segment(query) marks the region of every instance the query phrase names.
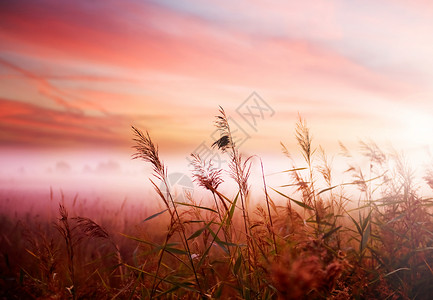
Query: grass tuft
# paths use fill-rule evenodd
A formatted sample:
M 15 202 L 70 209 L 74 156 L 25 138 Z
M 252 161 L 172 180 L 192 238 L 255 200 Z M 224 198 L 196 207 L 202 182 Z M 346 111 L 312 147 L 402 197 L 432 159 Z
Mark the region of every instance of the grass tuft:
M 135 152 L 131 158 L 143 160 L 152 167 L 151 182 L 164 207 L 155 212 L 141 211 L 131 207 L 131 214 L 126 200 L 113 213 L 104 208 L 93 208 L 92 216 L 77 215 L 76 208 L 86 211 L 78 195 L 73 198 L 69 210 L 62 193 L 56 220 L 51 220 L 51 211 L 44 221 L 30 212 L 21 218 L 3 213 L 0 217 L 0 297 L 7 299 L 304 299 L 433 299 L 433 199 L 421 195 L 420 182 L 402 154 L 384 152 L 373 142 L 360 142 L 360 158 L 353 154 L 340 142 L 341 155 L 347 162 L 346 172 L 336 174 L 332 164 L 335 157 L 329 158 L 323 148 L 315 145 L 306 122 L 300 115 L 295 128 L 295 138 L 302 161 L 295 162 L 293 151 L 281 143 L 283 153 L 292 165 L 290 169 L 280 171 L 288 182 L 280 187 L 268 186 L 261 158 L 244 156 L 234 141 L 232 129 L 224 109 L 220 107 L 215 122 L 221 137 L 211 145 L 229 157 L 227 170 L 217 168 L 197 155 L 192 155 L 192 173 L 195 183 L 209 193 L 209 199 L 197 199 L 190 193 L 186 194 L 187 201 L 179 203 L 174 200 L 167 176 L 168 172 L 149 134 L 132 127 Z M 263 192 L 251 195 L 250 174 L 259 169 L 262 182 L 259 187 Z M 233 195 L 222 193 L 223 172 L 228 172 L 236 187 Z M 433 169 L 428 169 L 422 178 L 433 190 Z M 50 203 L 56 198 L 50 189 Z M 253 207 L 250 202 L 252 197 L 258 201 Z

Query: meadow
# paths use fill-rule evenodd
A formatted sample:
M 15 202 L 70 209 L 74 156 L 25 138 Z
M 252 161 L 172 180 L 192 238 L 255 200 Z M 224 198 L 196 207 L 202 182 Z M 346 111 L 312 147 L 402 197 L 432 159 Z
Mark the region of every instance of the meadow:
M 217 168 L 197 155 L 191 157 L 194 168 L 192 172 L 195 184 L 208 193 L 208 201 L 198 200 L 186 192 L 187 201 L 177 201 L 170 189 L 167 170 L 149 134 L 133 127 L 134 159 L 153 168 L 150 178 L 155 190 L 152 201 L 160 201 L 161 209 L 152 212 L 142 207 L 131 207 L 126 200 L 117 206 L 105 206 L 101 203 L 82 203 L 78 197 L 72 199 L 51 192 L 48 200 L 57 210 L 36 215 L 30 210 L 21 214 L 10 214 L 3 208 L 0 216 L 0 298 L 5 299 L 305 299 L 433 299 L 433 233 L 432 198 L 421 195 L 417 178 L 403 157 L 395 153 L 384 153 L 374 142 L 361 143 L 361 154 L 370 162 L 366 165 L 358 164 L 347 148 L 341 143 L 341 151 L 348 161 L 346 170 L 338 176 L 348 179 L 342 183 L 334 180 L 333 168 L 323 149 L 314 145 L 307 123 L 300 117 L 295 129 L 295 136 L 303 161 L 296 163 L 292 152 L 282 144 L 283 153 L 293 164 L 292 168 L 280 171 L 291 177 L 285 186 L 268 186 L 260 158 L 244 157 L 233 141 L 230 125 L 222 107 L 215 123 L 221 134 L 213 146 L 230 157 L 227 170 Z M 259 193 L 251 194 L 250 174 L 257 171 L 262 180 Z M 221 192 L 220 187 L 224 180 L 231 180 L 237 188 L 233 195 Z M 433 171 L 426 170 L 421 180 L 433 189 Z M 17 199 L 2 197 L 3 207 Z M 229 179 L 222 175 L 227 171 Z

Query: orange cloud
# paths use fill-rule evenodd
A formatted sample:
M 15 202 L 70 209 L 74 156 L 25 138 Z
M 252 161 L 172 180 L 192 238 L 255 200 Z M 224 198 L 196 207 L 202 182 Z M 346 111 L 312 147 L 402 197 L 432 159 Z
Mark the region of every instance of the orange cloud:
M 37 136 L 44 136 L 45 144 L 91 143 L 120 144 L 129 133 L 129 124 L 137 122 L 145 128 L 149 128 L 167 144 L 193 145 L 193 137 L 184 137 L 184 132 L 191 132 L 195 138 L 208 137 L 208 128 L 219 104 L 232 111 L 255 89 L 282 115 L 296 115 L 296 110 L 308 110 L 304 113 L 319 118 L 333 117 L 335 122 L 341 124 L 348 118 L 359 115 L 359 120 L 369 115 L 375 117 L 369 105 L 382 100 L 388 104 L 412 94 L 422 85 L 418 82 L 407 80 L 404 71 L 394 75 L 395 69 L 369 63 L 366 53 L 351 52 L 352 43 L 359 38 L 357 30 L 362 30 L 363 21 L 375 18 L 377 29 L 386 32 L 386 21 L 367 14 L 358 16 L 356 12 L 346 12 L 337 2 L 319 1 L 314 5 L 295 2 L 287 4 L 265 5 L 258 2 L 214 2 L 211 10 L 193 1 L 179 3 L 153 4 L 148 2 L 110 1 L 86 5 L 82 1 L 66 2 L 48 0 L 40 2 L 22 1 L 26 5 L 0 4 L 0 62 L 4 73 L 13 73 L 15 82 L 21 81 L 28 95 L 26 101 L 35 99 L 28 85 L 36 86 L 37 96 L 51 101 L 49 105 L 37 103 L 26 104 L 4 100 L 0 103 L 8 109 L 1 124 L 10 131 L 2 143 L 20 142 L 38 145 Z M 0 94 L 4 99 L 23 100 L 18 95 Z M 365 40 L 385 43 L 380 34 Z M 278 138 L 279 132 L 270 130 L 261 134 Z M 342 24 L 342 19 L 356 15 L 353 23 Z M 317 101 L 320 105 L 306 103 L 305 99 Z M 282 128 L 283 117 L 277 127 Z M 366 43 L 365 48 L 376 46 Z
M 0 144 L 5 145 L 24 145 L 36 147 L 79 147 L 93 145 L 110 145 L 115 146 L 121 144 L 125 144 L 116 128 L 125 127 L 125 119 L 118 117 L 89 117 L 81 114 L 65 111 L 61 111 L 43 108 L 36 105 L 3 99 L 0 99 L 0 107 L 2 107 L 0 123 L 0 131 L 4 133 L 0 136 Z
M 140 6 L 127 1 L 121 7 L 119 2 L 110 2 L 111 10 L 107 9 L 96 16 L 78 5 L 64 4 L 60 6 L 48 1 L 50 10 L 28 2 L 25 9 L 9 11 L 5 10 L 0 15 L 4 23 L 8 24 L 7 30 L 0 31 L 0 35 L 7 41 L 16 43 L 18 52 L 25 51 L 27 55 L 68 59 L 86 62 L 89 66 L 108 65 L 129 69 L 130 71 L 161 72 L 212 81 L 214 85 L 223 84 L 281 89 L 285 86 L 292 88 L 308 81 L 324 85 L 349 85 L 356 89 L 377 89 L 387 92 L 394 91 L 401 94 L 401 89 L 412 88 L 403 82 L 395 82 L 385 74 L 380 73 L 359 64 L 316 42 L 298 37 L 290 38 L 285 35 L 278 36 L 268 35 L 264 32 L 255 33 L 245 30 L 237 24 L 222 25 L 192 14 L 183 13 L 166 7 L 147 3 Z M 313 16 L 317 14 L 307 15 L 301 23 L 314 24 L 313 29 L 319 31 L 324 24 L 331 24 L 323 30 L 324 34 L 335 38 L 340 35 L 338 25 L 334 23 L 335 7 L 322 2 L 312 8 L 307 5 L 294 5 L 283 7 L 264 7 L 255 3 L 249 4 L 244 7 L 248 21 L 252 22 L 251 14 L 262 10 L 263 15 L 258 14 L 256 22 L 266 24 L 266 19 L 275 16 L 283 21 L 287 10 L 294 14 L 296 20 L 300 18 L 295 12 L 300 12 L 310 9 L 320 14 L 324 21 L 316 25 Z M 288 33 L 296 29 L 294 24 L 289 22 L 284 30 Z M 136 22 L 131 26 L 124 22 L 130 17 Z M 313 36 L 322 36 L 319 32 Z

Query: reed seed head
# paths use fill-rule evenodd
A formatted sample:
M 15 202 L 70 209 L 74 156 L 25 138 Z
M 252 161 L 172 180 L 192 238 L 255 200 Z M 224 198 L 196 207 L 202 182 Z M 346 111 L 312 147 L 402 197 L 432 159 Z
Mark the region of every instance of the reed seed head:
M 132 125 L 132 127 L 135 137 L 133 140 L 137 143 L 133 147 L 136 151 L 131 158 L 136 159 L 141 159 L 152 164 L 154 173 L 157 177 L 162 180 L 166 177 L 166 173 L 165 168 L 159 157 L 158 148 L 152 141 L 148 132 L 144 133 Z
M 221 169 L 217 169 L 213 167 L 211 159 L 207 164 L 198 156 L 200 155 L 192 154 L 191 155 L 193 159 L 192 164 L 194 168 L 193 172 L 194 180 L 197 183 L 201 186 L 211 191 L 214 192 L 223 181 L 221 177 Z

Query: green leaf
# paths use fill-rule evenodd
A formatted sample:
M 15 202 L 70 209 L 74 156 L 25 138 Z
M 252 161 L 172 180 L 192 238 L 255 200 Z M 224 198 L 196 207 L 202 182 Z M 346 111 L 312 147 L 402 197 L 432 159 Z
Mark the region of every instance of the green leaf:
M 210 211 L 215 213 L 219 213 L 215 210 L 207 207 L 199 206 L 195 205 L 182 202 L 175 202 L 176 204 L 184 206 L 192 207 L 196 208 Z
M 193 284 L 189 282 L 181 282 L 177 280 L 172 281 L 167 279 L 148 272 L 140 268 L 135 267 L 127 264 L 125 262 L 124 266 L 130 269 L 148 276 L 173 285 L 197 293 L 199 293 L 199 291 L 193 288 Z
M 160 245 L 150 242 L 134 237 L 133 237 L 122 233 L 120 234 L 130 239 L 155 247 L 152 252 L 155 252 L 161 250 L 169 252 L 173 254 L 187 255 L 188 254 L 186 251 L 176 248 L 172 247 L 178 245 L 178 243 L 170 243 L 165 245 Z
M 159 294 L 155 297 L 156 299 L 160 298 L 165 295 L 169 294 L 179 289 L 181 287 L 178 285 L 176 285 L 171 288 Z
M 201 255 L 201 259 L 200 260 L 196 267 L 197 269 L 201 269 L 200 268 L 208 254 L 212 245 L 210 245 L 210 246 L 206 248 L 205 252 Z
M 218 286 L 213 296 L 214 299 L 218 299 L 221 298 L 222 293 L 224 284 L 223 282 L 219 282 L 218 285 Z
M 240 193 L 239 190 L 236 196 L 231 205 L 230 209 L 228 213 L 226 225 L 227 223 L 227 226 L 229 226 L 233 217 L 236 206 L 236 204 Z
M 405 216 L 406 216 L 407 213 L 405 213 L 407 212 L 403 213 L 400 215 L 387 222 L 386 224 L 390 224 L 399 220 Z
M 188 255 L 188 252 L 184 250 L 176 248 L 170 247 L 166 247 L 163 249 L 167 252 L 169 252 L 175 254 L 184 255 Z
M 237 244 L 224 241 L 220 240 L 217 242 L 220 243 L 222 245 L 223 245 L 231 247 L 244 247 L 247 245 L 245 244 Z
M 272 191 L 273 190 L 282 196 L 292 201 L 298 205 L 306 209 L 313 210 L 315 209 L 302 202 L 294 199 L 278 191 L 271 187 Z
M 204 231 L 209 228 L 209 227 L 212 222 L 210 222 L 203 227 L 194 232 L 187 240 L 190 240 L 199 236 Z
M 323 237 L 323 239 L 325 239 L 331 235 L 335 232 L 339 230 L 342 226 L 341 225 L 327 232 Z
M 362 236 L 361 245 L 361 251 L 363 251 L 366 247 L 368 241 L 370 237 L 371 227 L 371 223 L 369 223 L 365 231 Z
M 362 236 L 363 232 L 362 232 L 361 228 L 354 218 L 348 213 L 347 214 L 355 225 L 357 229 L 359 234 Z
M 154 214 L 142 221 L 142 223 L 154 218 L 162 214 L 168 210 L 169 209 L 166 209 L 162 211 Z
M 156 247 L 159 247 L 159 245 L 151 242 L 146 241 L 136 237 L 131 236 L 121 233 L 119 234 L 129 239 L 142 243 Z
M 334 185 L 336 186 L 329 187 L 324 189 L 317 193 L 317 196 L 327 191 L 329 191 L 341 185 Z
M 211 228 L 209 228 L 209 232 L 210 232 L 214 239 L 214 243 L 215 241 L 219 247 L 220 246 L 222 250 L 228 254 L 229 254 L 229 252 L 227 248 L 226 248 L 224 244 L 214 232 Z M 209 247 L 211 247 L 210 245 Z
M 368 215 L 363 221 L 362 226 L 362 230 L 364 231 L 366 227 L 367 224 L 370 225 L 371 215 L 373 210 L 370 210 L 369 214 Z
M 185 220 L 183 223 L 187 224 L 192 223 L 206 223 L 205 221 L 201 220 Z
M 215 193 L 220 197 L 224 199 L 231 204 L 234 202 L 232 201 L 224 195 L 215 190 Z
M 239 255 L 235 262 L 233 269 L 233 273 L 236 275 L 238 275 L 239 270 L 241 265 L 242 260 L 242 256 L 239 251 Z
M 213 244 L 215 242 L 227 253 L 229 253 L 224 244 L 227 244 L 227 246 L 231 246 L 230 243 L 226 243 L 221 241 L 218 237 L 217 235 L 220 231 L 223 226 L 224 222 L 228 225 L 230 225 L 235 209 L 239 194 L 239 192 L 238 192 L 233 202 L 228 199 L 223 195 L 221 193 L 221 196 L 225 198 L 231 205 L 230 209 L 226 212 L 221 224 L 219 224 L 218 229 L 216 235 L 213 230 L 209 227 L 209 231 L 213 237 L 213 239 L 209 246 L 206 249 L 201 257 L 200 261 L 197 265 L 197 269 L 199 269 L 203 263 Z

